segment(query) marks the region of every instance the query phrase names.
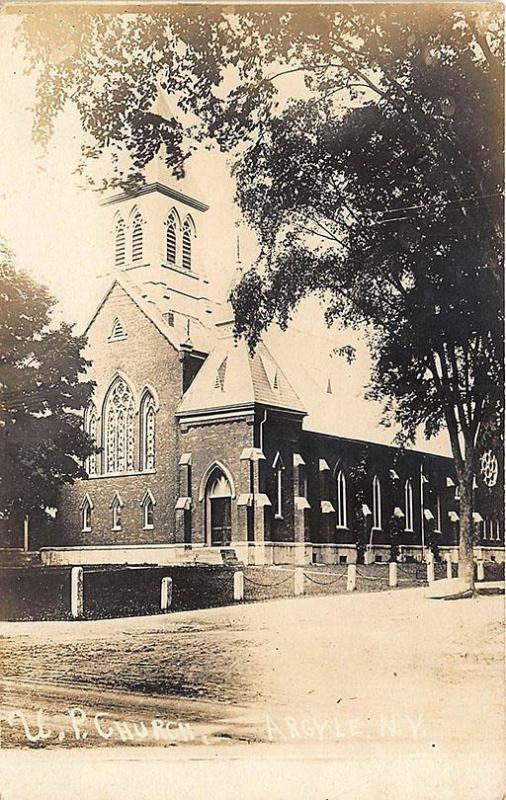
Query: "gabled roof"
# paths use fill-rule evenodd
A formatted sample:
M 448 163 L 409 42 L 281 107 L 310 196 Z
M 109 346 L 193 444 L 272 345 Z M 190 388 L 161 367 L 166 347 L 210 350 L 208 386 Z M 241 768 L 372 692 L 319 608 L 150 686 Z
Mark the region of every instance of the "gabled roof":
M 258 345 L 255 355 L 251 356 L 244 341 L 235 342 L 230 334 L 219 340 L 184 396 L 176 412 L 180 416 L 211 412 L 224 409 L 252 407 L 256 404 L 293 411 L 302 414 L 306 414 L 304 406 L 290 383 L 263 343 Z M 269 380 L 269 373 L 277 378 Z
M 115 287 L 119 286 L 173 347 L 177 350 L 189 348 L 205 354 L 210 351 L 210 333 L 197 319 L 192 320 L 189 334 L 184 325 L 170 326 L 163 315 L 163 309 L 149 286 L 137 287 L 124 274 L 115 276 L 108 289 L 87 325 L 84 332 L 86 334 Z

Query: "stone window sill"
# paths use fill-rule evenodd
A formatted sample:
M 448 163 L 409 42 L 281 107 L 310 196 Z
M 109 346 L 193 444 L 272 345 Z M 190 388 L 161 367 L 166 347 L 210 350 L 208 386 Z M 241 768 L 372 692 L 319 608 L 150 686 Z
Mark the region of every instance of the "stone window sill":
M 92 480 L 108 478 L 113 478 L 132 477 L 146 475 L 152 475 L 156 474 L 156 467 L 151 469 L 141 470 L 135 470 L 123 472 L 109 473 L 103 473 L 90 476 L 84 480 Z

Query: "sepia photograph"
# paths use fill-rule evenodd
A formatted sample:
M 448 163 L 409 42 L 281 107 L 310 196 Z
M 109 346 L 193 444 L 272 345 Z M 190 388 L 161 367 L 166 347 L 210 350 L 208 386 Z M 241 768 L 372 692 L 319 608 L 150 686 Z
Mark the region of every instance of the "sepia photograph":
M 201 800 L 504 800 L 506 788 L 504 402 L 504 8 L 501 2 L 237 3 L 11 2 L 0 3 L 0 800 Z

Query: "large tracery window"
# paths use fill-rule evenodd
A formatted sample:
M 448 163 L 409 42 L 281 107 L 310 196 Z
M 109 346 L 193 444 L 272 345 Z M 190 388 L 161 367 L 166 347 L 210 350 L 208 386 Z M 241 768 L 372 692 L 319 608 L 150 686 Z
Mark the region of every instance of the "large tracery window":
M 103 418 L 104 424 L 105 472 L 110 473 L 126 472 L 134 470 L 134 417 L 135 413 L 133 395 L 126 381 L 118 377 L 111 386 L 106 399 Z
M 154 469 L 155 465 L 155 419 L 156 411 L 154 398 L 150 392 L 146 391 L 141 399 L 140 416 L 140 468 L 144 470 L 150 469 Z
M 90 402 L 86 410 L 85 417 L 85 430 L 92 440 L 94 444 L 96 444 L 97 430 L 97 416 L 94 404 Z M 92 453 L 86 460 L 85 468 L 88 476 L 92 476 L 96 475 L 96 453 Z

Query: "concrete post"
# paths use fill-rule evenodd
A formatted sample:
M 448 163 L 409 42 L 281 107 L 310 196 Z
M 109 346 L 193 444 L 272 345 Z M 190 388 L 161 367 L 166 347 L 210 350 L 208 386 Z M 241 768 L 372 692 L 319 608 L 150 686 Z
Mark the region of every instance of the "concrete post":
M 71 568 L 71 615 L 73 619 L 78 619 L 82 617 L 83 613 L 83 568 L 78 566 Z
M 234 571 L 233 582 L 234 601 L 242 601 L 244 598 L 244 573 L 240 570 Z
M 430 586 L 435 580 L 435 572 L 434 561 L 432 560 L 428 560 L 427 563 L 427 581 Z
M 484 581 L 485 577 L 484 568 L 484 562 L 480 559 L 477 563 L 477 580 L 480 581 Z
M 447 554 L 445 558 L 446 558 L 446 570 L 447 578 L 450 579 L 453 577 L 452 570 L 452 559 L 451 554 Z
M 171 607 L 172 601 L 172 578 L 167 576 L 163 576 L 161 581 L 160 604 L 161 611 L 166 612 Z
M 372 549 L 373 548 L 369 548 L 365 551 L 364 556 L 364 564 L 366 565 L 370 565 L 374 563 L 375 561 L 375 555 Z
M 397 562 L 389 562 L 389 586 L 395 588 L 398 582 L 397 571 Z
M 300 568 L 296 568 L 294 572 L 294 592 L 295 596 L 303 595 L 304 591 L 304 579 L 303 570 Z
M 347 571 L 347 591 L 350 592 L 355 590 L 356 586 L 356 564 L 348 564 Z

